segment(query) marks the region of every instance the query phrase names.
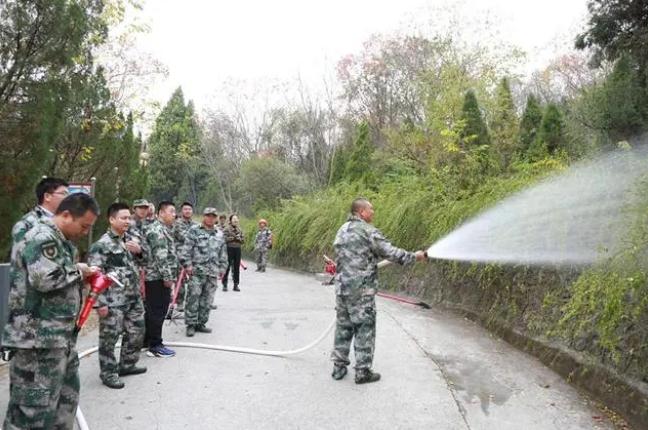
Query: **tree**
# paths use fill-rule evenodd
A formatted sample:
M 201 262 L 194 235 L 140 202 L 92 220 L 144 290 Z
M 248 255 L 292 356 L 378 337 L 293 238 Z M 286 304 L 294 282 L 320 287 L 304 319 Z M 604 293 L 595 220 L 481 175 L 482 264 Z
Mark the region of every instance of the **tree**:
M 475 94 L 473 90 L 468 90 L 465 95 L 461 119 L 464 124 L 460 135 L 463 143 L 466 148 L 470 146 L 477 146 L 490 145 L 491 141 L 487 126 L 482 116 L 481 110 Z
M 173 200 L 180 196 L 180 191 L 185 184 L 184 192 L 190 192 L 189 198 L 196 198 L 201 190 L 197 182 L 198 176 L 196 172 L 199 151 L 200 131 L 194 115 L 194 110 L 191 102 L 185 105 L 182 89 L 178 88 L 174 92 L 169 101 L 163 109 L 156 120 L 154 129 L 147 144 L 150 155 L 150 188 L 152 197 L 156 200 Z
M 538 140 L 547 150 L 551 154 L 555 154 L 558 149 L 560 148 L 564 141 L 563 128 L 564 128 L 562 114 L 558 106 L 553 103 L 549 103 L 545 110 L 538 135 Z
M 365 121 L 358 125 L 356 139 L 345 167 L 345 176 L 350 182 L 361 181 L 367 185 L 371 184 L 373 180 L 372 168 L 371 161 L 374 150 L 374 146 L 370 142 L 369 127 Z
M 648 25 L 648 3 L 644 0 L 589 0 L 588 7 L 590 18 L 586 30 L 577 36 L 575 44 L 578 49 L 592 48 L 593 52 L 592 62 L 593 66 L 600 66 L 604 60 L 614 61 L 626 54 L 637 66 L 640 78 L 640 84 L 644 89 L 648 87 L 648 33 L 646 29 Z
M 61 93 L 66 91 L 75 73 L 91 70 L 92 62 L 91 50 L 105 38 L 106 27 L 101 18 L 103 3 L 99 1 L 74 2 L 63 0 L 42 1 L 34 0 L 6 0 L 0 4 L 0 126 L 0 180 L 0 216 L 4 221 L 0 227 L 0 247 L 4 255 L 8 246 L 9 230 L 21 213 L 34 204 L 33 187 L 47 171 L 47 165 L 57 153 L 54 147 L 69 122 Z
M 537 138 L 543 116 L 542 109 L 534 95 L 530 94 L 527 99 L 526 106 L 520 123 L 519 132 L 519 149 L 521 153 L 526 153 L 535 141 Z
M 240 190 L 239 197 L 239 207 L 243 213 L 250 214 L 267 208 L 276 209 L 282 199 L 288 199 L 296 194 L 300 194 L 309 190 L 309 185 L 303 176 L 298 174 L 293 166 L 271 157 L 256 157 L 244 162 L 240 174 L 238 186 Z
M 492 115 L 491 128 L 493 139 L 493 150 L 502 168 L 506 168 L 517 147 L 518 120 L 512 95 L 508 79 L 504 76 L 497 87 L 495 99 L 494 110 Z

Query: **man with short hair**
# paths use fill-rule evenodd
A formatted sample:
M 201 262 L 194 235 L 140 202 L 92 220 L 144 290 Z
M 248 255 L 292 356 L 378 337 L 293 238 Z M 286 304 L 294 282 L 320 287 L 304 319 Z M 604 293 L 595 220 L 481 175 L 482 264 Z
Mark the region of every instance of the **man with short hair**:
M 125 234 L 127 247 L 130 252 L 134 255 L 136 264 L 141 267 L 145 266 L 146 262 L 146 250 L 145 229 L 148 222 L 146 218 L 149 207 L 149 202 L 144 199 L 136 199 L 133 203 L 133 212 L 130 218 L 129 226 Z
M 220 274 L 224 272 L 227 265 L 227 250 L 223 233 L 215 228 L 217 217 L 217 209 L 208 207 L 203 210 L 203 221 L 201 225 L 196 225 L 190 229 L 186 236 L 181 255 L 181 260 L 186 272 L 190 276 L 187 293 L 185 311 L 186 336 L 192 337 L 196 332 L 209 333 L 213 330 L 205 326 L 209 320 L 210 309 L 217 286 L 217 281 Z
M 146 228 L 147 256 L 145 287 L 146 302 L 145 307 L 145 319 L 146 323 L 145 342 L 149 349 L 148 355 L 163 358 L 175 356 L 175 351 L 164 346 L 162 336 L 162 327 L 167 314 L 172 290 L 177 276 L 178 262 L 172 230 L 173 223 L 176 215 L 174 203 L 169 201 L 161 201 L 158 206 L 158 218 Z
M 356 364 L 355 382 L 359 384 L 375 382 L 380 379 L 380 374 L 371 370 L 375 345 L 375 335 L 376 317 L 375 296 L 378 290 L 377 267 L 378 260 L 385 259 L 403 265 L 425 260 L 428 256 L 424 251 L 410 252 L 393 246 L 373 224 L 374 208 L 366 198 L 357 198 L 351 204 L 351 215 L 338 231 L 333 245 L 336 252 L 337 272 L 335 278 L 336 304 L 336 328 L 334 342 L 334 349 L 331 354 L 331 358 L 334 363 L 333 379 L 340 380 L 346 375 L 349 362 L 350 345 L 353 339 Z
M 89 250 L 88 263 L 99 268 L 105 273 L 112 274 L 121 284 L 114 284 L 99 296 L 95 308 L 99 316 L 99 350 L 100 378 L 105 386 L 116 389 L 124 388 L 124 384 L 118 376 L 140 374 L 146 372 L 146 368 L 137 366 L 144 335 L 144 308 L 139 289 L 139 272 L 133 256 L 127 246 L 126 233 L 130 225 L 130 211 L 128 205 L 123 203 L 113 203 L 107 210 L 109 229 Z M 119 364 L 115 359 L 114 350 L 121 334 L 122 338 Z
M 21 240 L 29 229 L 30 229 L 43 217 L 52 218 L 62 200 L 69 194 L 67 182 L 59 178 L 48 177 L 41 179 L 37 185 L 35 190 L 37 205 L 30 211 L 23 216 L 12 228 L 12 239 L 14 243 Z
M 78 356 L 75 349 L 77 336 L 76 323 L 81 307 L 83 280 L 98 269 L 77 263 L 77 250 L 70 240 L 79 240 L 90 231 L 99 213 L 97 202 L 88 195 L 80 193 L 68 196 L 60 202 L 53 218 L 42 217 L 25 235 L 23 240 L 15 242 L 12 252 L 8 319 L 2 335 L 4 349 L 8 349 L 12 357 L 10 367 L 10 397 L 6 416 L 3 427 L 7 429 L 72 429 L 79 398 Z
M 198 223 L 194 222 L 192 218 L 193 214 L 193 205 L 189 202 L 183 202 L 181 206 L 181 216 L 174 222 L 173 231 L 174 238 L 176 245 L 176 249 L 180 250 L 185 240 L 188 231 L 193 227 L 199 225 Z M 185 294 L 189 280 L 188 279 L 184 279 L 180 286 L 177 296 L 178 311 L 184 310 Z
M 146 216 L 146 220 L 144 224 L 146 225 L 150 224 L 154 222 L 156 218 L 156 209 L 154 204 L 150 202 L 149 201 L 147 214 Z

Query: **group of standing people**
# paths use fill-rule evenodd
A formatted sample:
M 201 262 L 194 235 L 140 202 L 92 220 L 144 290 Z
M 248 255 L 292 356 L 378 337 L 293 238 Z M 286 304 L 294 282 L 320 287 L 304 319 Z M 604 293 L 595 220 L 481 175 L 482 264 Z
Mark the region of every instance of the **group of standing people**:
M 3 429 L 46 428 L 72 429 L 79 397 L 78 355 L 75 348 L 79 329 L 77 325 L 85 282 L 99 271 L 118 280 L 99 296 L 94 307 L 99 318 L 99 360 L 101 381 L 108 387 L 118 389 L 125 385 L 120 377 L 145 373 L 147 368 L 138 364 L 142 347 L 153 357 L 173 357 L 175 352 L 163 344 L 162 329 L 176 284 L 185 291 L 176 291 L 179 302 L 184 304 L 186 335 L 193 336 L 197 332 L 212 332 L 207 326 L 218 279 L 222 278 L 223 290 L 227 291 L 227 272 L 232 271 L 235 291 L 239 291 L 239 270 L 244 237 L 236 214 L 227 218 L 212 207 L 204 208 L 201 223 L 193 222 L 193 206 L 185 201 L 181 207 L 181 216 L 177 217 L 174 202 L 161 201 L 156 209 L 145 199 L 135 200 L 131 206 L 117 201 L 107 208 L 108 230 L 88 249 L 87 264 L 81 263 L 74 242 L 88 234 L 100 213 L 97 202 L 86 193 L 69 194 L 67 181 L 55 178 L 43 178 L 36 187 L 37 205 L 12 228 L 12 241 L 8 321 L 2 332 L 2 358 L 10 362 L 10 399 Z M 115 357 L 115 349 L 120 336 L 122 340 L 119 358 Z
M 233 275 L 233 290 L 239 292 L 241 248 L 244 238 L 237 215 L 230 215 L 229 222 L 212 207 L 204 208 L 201 223 L 192 222 L 193 206 L 187 202 L 181 206 L 182 218 L 176 219 L 175 205 L 168 200 L 158 203 L 156 218 L 151 217 L 151 205 L 144 199 L 136 200 L 131 207 L 124 203 L 112 203 L 106 213 L 110 228 L 88 250 L 88 264 L 81 263 L 73 242 L 88 234 L 99 215 L 98 203 L 87 194 L 69 194 L 67 182 L 54 178 L 44 178 L 36 187 L 37 206 L 13 226 L 12 235 L 8 321 L 2 331 L 2 358 L 10 361 L 10 398 L 4 425 L 5 429 L 43 428 L 72 429 L 79 398 L 78 356 L 75 348 L 79 329 L 77 322 L 82 303 L 84 282 L 99 271 L 119 280 L 98 298 L 95 308 L 99 317 L 99 348 L 100 378 L 107 387 L 118 389 L 125 385 L 119 377 L 144 373 L 148 369 L 137 365 L 142 345 L 155 357 L 173 357 L 175 352 L 163 344 L 162 328 L 176 283 L 182 283 L 185 274 L 185 320 L 187 337 L 197 332 L 212 332 L 207 324 L 219 276 L 226 292 L 229 270 Z M 333 245 L 337 254 L 335 283 L 337 324 L 331 358 L 334 363 L 332 377 L 338 381 L 346 375 L 352 340 L 355 348 L 355 382 L 359 384 L 378 381 L 381 375 L 372 370 L 375 343 L 377 264 L 382 257 L 400 264 L 410 264 L 428 258 L 424 251 L 410 252 L 394 247 L 372 224 L 374 209 L 369 201 L 360 197 L 352 202 L 350 218 L 338 231 Z M 272 235 L 266 220 L 261 219 L 255 241 L 258 271 L 265 272 L 267 251 L 272 247 Z M 119 360 L 114 356 L 115 346 L 121 335 L 122 343 Z

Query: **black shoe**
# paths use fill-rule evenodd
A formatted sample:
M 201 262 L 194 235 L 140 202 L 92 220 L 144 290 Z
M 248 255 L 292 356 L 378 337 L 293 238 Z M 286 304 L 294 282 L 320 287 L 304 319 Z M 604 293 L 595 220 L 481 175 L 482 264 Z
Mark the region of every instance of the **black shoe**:
M 347 372 L 347 367 L 345 366 L 334 365 L 334 367 L 331 377 L 335 380 L 340 380 L 346 376 Z
M 266 268 L 264 267 L 260 269 L 260 273 L 261 272 L 265 273 L 266 272 Z
M 124 388 L 125 384 L 117 377 L 119 376 L 113 375 L 115 376 L 108 377 L 104 379 L 102 379 L 102 383 L 108 387 L 114 389 L 120 389 Z
M 226 285 L 223 285 L 222 291 L 225 292 L 229 291 L 228 290 Z
M 189 337 L 193 337 L 195 334 L 196 329 L 194 328 L 195 327 L 190 325 L 186 327 L 186 336 Z
M 120 369 L 118 375 L 120 376 L 124 376 L 141 374 L 146 373 L 147 369 L 146 367 L 139 367 L 134 365 L 129 367 Z
M 195 331 L 202 333 L 211 333 L 212 331 L 212 329 L 207 327 L 203 325 L 202 325 L 195 327 Z
M 370 370 L 363 370 L 361 371 L 357 371 L 355 377 L 355 384 L 361 384 L 377 382 L 381 379 L 381 375 L 379 373 L 373 372 Z
M 235 284 L 233 288 L 233 291 L 235 291 L 239 292 L 240 290 L 238 286 L 238 285 Z
M 261 271 L 261 268 L 257 267 L 258 268 L 254 271 L 259 272 Z
M 211 304 L 210 307 L 211 310 L 216 310 L 218 308 L 216 304 Z

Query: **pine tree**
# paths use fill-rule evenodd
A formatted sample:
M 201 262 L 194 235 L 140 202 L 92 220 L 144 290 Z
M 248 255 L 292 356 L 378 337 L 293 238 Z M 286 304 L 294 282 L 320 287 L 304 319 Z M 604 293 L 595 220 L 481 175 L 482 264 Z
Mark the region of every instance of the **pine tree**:
M 493 139 L 493 149 L 501 167 L 506 168 L 517 147 L 518 122 L 513 99 L 508 80 L 505 76 L 497 87 L 495 105 L 491 128 Z
M 199 141 L 199 129 L 194 117 L 193 106 L 191 102 L 185 105 L 184 96 L 181 88 L 177 88 L 172 96 L 157 118 L 153 132 L 150 137 L 147 145 L 150 152 L 150 188 L 153 198 L 158 201 L 163 200 L 173 200 L 179 197 L 187 197 L 179 195 L 185 183 L 184 192 L 188 191 L 187 185 L 194 186 L 194 167 L 192 163 L 196 163 Z
M 489 145 L 491 141 L 485 121 L 483 119 L 481 111 L 475 94 L 473 90 L 469 90 L 465 95 L 461 118 L 464 124 L 463 128 L 460 134 L 461 139 L 465 146 L 476 146 Z
M 519 130 L 519 150 L 522 154 L 527 153 L 536 140 L 543 116 L 542 110 L 536 98 L 533 94 L 530 94 L 527 99 L 526 107 L 521 120 Z
M 369 135 L 369 125 L 365 122 L 361 122 L 357 128 L 357 136 L 354 142 L 353 148 L 345 167 L 345 177 L 352 181 L 361 181 L 367 184 L 372 183 L 373 177 L 371 167 L 371 158 L 374 151 L 374 147 L 371 143 Z
M 632 65 L 632 60 L 627 56 L 622 56 L 615 64 L 613 71 L 607 78 L 603 86 L 603 92 L 604 100 L 600 104 L 603 110 L 602 129 L 608 131 L 610 135 L 615 141 L 627 139 L 642 132 L 645 124 L 648 112 L 646 105 L 646 97 L 636 70 Z
M 538 141 L 541 142 L 550 154 L 554 154 L 563 144 L 563 131 L 564 127 L 563 123 L 562 114 L 558 107 L 553 103 L 549 103 L 546 108 L 543 117 L 538 136 Z

